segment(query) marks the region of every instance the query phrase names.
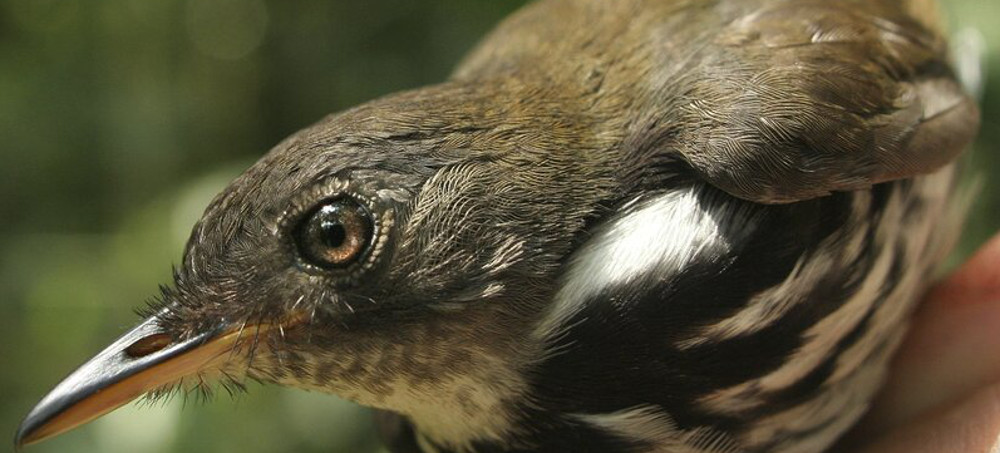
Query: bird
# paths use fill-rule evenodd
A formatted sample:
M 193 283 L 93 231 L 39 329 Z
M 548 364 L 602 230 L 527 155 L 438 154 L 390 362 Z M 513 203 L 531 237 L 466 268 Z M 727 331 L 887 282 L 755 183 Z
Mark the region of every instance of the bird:
M 921 293 L 959 233 L 961 221 L 958 157 L 978 132 L 979 110 L 958 81 L 933 3 L 918 0 L 538 0 L 505 19 L 440 83 L 383 97 L 326 117 L 280 142 L 214 199 L 194 227 L 172 281 L 143 312 L 144 320 L 61 382 L 26 416 L 15 437 L 17 446 L 31 444 L 81 425 L 144 394 L 164 396 L 214 385 L 241 386 L 247 379 L 330 393 L 379 410 L 378 427 L 388 448 L 400 452 L 818 452 L 826 450 L 866 412 Z

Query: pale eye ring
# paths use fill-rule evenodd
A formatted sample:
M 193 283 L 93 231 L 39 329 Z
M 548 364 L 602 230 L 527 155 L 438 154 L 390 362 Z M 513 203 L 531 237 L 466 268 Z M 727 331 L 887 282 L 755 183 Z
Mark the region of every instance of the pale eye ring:
M 305 216 L 297 228 L 294 235 L 296 244 L 301 257 L 308 263 L 321 268 L 330 269 L 340 269 L 348 267 L 360 260 L 372 245 L 374 230 L 374 223 L 370 210 L 350 197 L 340 197 L 322 203 Z

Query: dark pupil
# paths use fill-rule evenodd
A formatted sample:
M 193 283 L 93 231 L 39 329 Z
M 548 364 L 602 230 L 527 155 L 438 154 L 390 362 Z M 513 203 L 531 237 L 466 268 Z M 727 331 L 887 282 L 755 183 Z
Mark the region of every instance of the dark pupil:
M 334 248 L 338 248 L 344 245 L 346 238 L 346 230 L 343 224 L 337 219 L 332 220 L 324 219 L 321 225 L 322 235 L 321 240 L 324 246 Z

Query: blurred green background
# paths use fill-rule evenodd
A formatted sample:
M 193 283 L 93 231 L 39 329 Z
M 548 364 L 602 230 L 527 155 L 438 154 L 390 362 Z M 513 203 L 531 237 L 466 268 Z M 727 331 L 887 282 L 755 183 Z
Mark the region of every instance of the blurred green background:
M 156 292 L 156 284 L 168 281 L 171 263 L 177 263 L 189 230 L 208 201 L 228 181 L 286 135 L 331 113 L 386 93 L 440 81 L 478 38 L 523 1 L 306 0 L 293 2 L 250 0 L 1 0 L 0 5 L 0 345 L 0 430 L 12 438 L 19 420 L 43 394 L 63 376 L 138 320 L 130 311 Z M 358 407 L 329 396 L 252 384 L 250 394 L 198 404 L 178 398 L 154 408 L 131 405 L 78 430 L 30 448 L 28 452 L 376 451 L 369 415 Z M 1000 2 L 993 0 L 946 0 L 953 33 L 961 34 L 965 49 L 981 48 L 986 58 L 982 133 L 971 158 L 983 184 L 958 255 L 966 254 L 1000 227 L 1000 152 Z M 980 32 L 959 31 L 970 26 Z

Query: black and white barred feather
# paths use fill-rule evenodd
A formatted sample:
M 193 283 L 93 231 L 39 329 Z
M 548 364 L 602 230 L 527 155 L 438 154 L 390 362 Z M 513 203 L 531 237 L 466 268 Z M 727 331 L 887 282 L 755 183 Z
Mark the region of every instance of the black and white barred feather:
M 533 421 L 517 434 L 529 451 L 606 451 L 685 453 L 777 452 L 816 452 L 824 450 L 861 416 L 884 377 L 888 360 L 905 332 L 907 318 L 936 265 L 953 244 L 962 215 L 954 202 L 955 167 L 947 167 L 934 174 L 791 205 L 763 206 L 736 200 L 707 185 L 696 183 L 633 200 L 625 210 L 599 226 L 569 262 L 555 303 L 534 334 L 547 345 L 547 354 L 529 373 L 529 395 L 515 412 Z M 477 442 L 467 446 L 468 452 L 520 451 L 506 443 Z M 415 444 L 425 451 L 450 451 L 416 435 Z M 397 426 L 397 447 L 411 430 Z

